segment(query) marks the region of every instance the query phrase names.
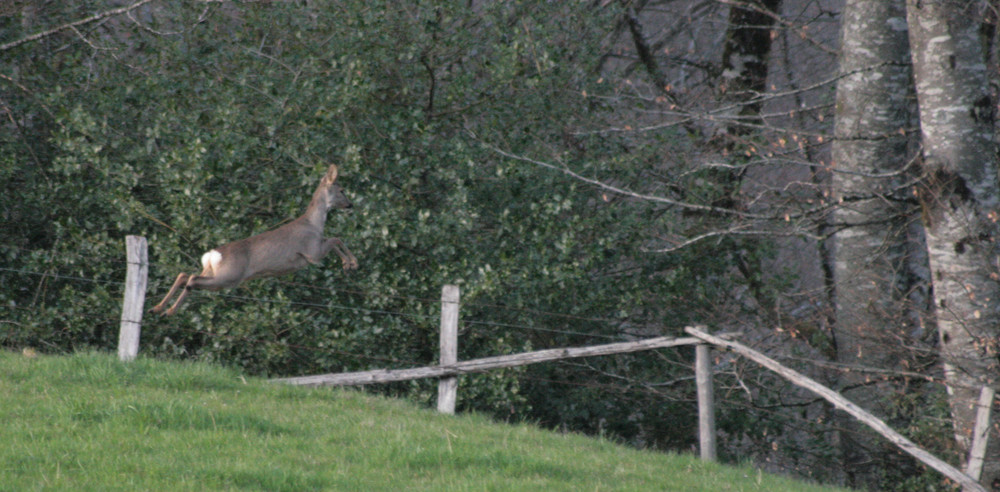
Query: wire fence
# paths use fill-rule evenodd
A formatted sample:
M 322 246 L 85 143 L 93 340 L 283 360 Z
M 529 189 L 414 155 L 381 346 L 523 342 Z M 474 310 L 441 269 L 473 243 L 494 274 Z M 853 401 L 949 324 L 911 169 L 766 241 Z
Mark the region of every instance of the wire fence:
M 120 256 L 104 256 L 74 252 L 53 253 L 48 251 L 21 248 L 9 245 L 1 245 L 0 253 L 15 252 L 22 257 L 39 259 L 48 265 L 43 271 L 26 268 L 0 267 L 0 275 L 9 282 L 12 277 L 38 279 L 34 281 L 25 281 L 24 289 L 48 290 L 47 282 L 58 281 L 83 284 L 96 284 L 109 289 L 109 295 L 122 297 L 125 260 Z M 326 313 L 345 312 L 358 315 L 390 317 L 426 322 L 438 319 L 438 315 L 429 313 L 436 310 L 441 301 L 421 293 L 375 291 L 356 285 L 337 286 L 333 292 L 364 299 L 393 300 L 426 306 L 413 311 L 394 309 L 380 309 L 321 300 L 297 300 L 223 292 L 199 292 L 206 297 L 246 304 L 286 306 L 290 309 L 306 309 Z M 169 329 L 185 333 L 253 345 L 264 344 L 278 349 L 329 354 L 364 362 L 400 365 L 418 365 L 426 362 L 354 352 L 331 347 L 323 347 L 246 334 L 237 335 L 190 328 L 174 324 Z M 528 333 L 556 334 L 586 339 L 625 340 L 625 336 L 505 322 L 468 319 L 462 321 L 465 333 L 478 328 L 517 330 Z M 610 325 L 618 321 L 528 308 L 519 308 L 491 303 L 463 300 L 462 305 L 494 313 L 518 314 L 562 320 L 568 322 L 584 322 Z M 35 296 L 27 305 L 16 305 L 12 300 L 0 307 L 25 313 L 54 309 Z M 119 322 L 119 318 L 87 312 L 74 312 L 73 316 L 85 319 L 87 323 L 99 323 L 110 328 Z M 277 285 L 330 293 L 329 287 L 288 280 L 274 279 Z M 84 273 L 94 264 L 119 266 L 90 277 Z M 163 265 L 150 261 L 148 266 L 154 270 Z M 6 318 L 0 323 L 17 324 L 12 318 Z M 496 332 L 488 331 L 479 333 L 485 337 Z
M 388 315 L 430 319 L 438 315 L 375 309 L 313 301 L 299 301 L 214 292 L 201 291 L 203 295 L 245 302 L 275 304 L 331 310 L 341 310 L 359 313 Z M 4 272 L 55 279 L 120 285 L 124 276 L 125 261 L 119 256 L 114 257 L 68 253 L 74 258 L 82 262 L 95 262 L 105 265 L 120 265 L 121 269 L 113 274 L 119 278 L 112 280 L 104 280 L 62 273 L 52 270 L 41 272 L 0 266 L 0 272 Z M 463 300 L 462 306 L 491 310 L 497 312 L 522 314 L 578 322 L 601 323 L 611 328 L 621 323 L 621 320 L 593 317 L 528 308 L 521 308 L 486 302 Z M 541 327 L 500 321 L 464 320 L 467 325 L 507 328 L 530 332 L 553 333 L 580 337 L 613 340 L 626 340 L 627 336 Z M 382 291 L 375 291 L 341 280 L 347 287 L 338 286 L 334 291 L 338 294 L 344 294 L 368 298 L 410 301 L 437 306 L 441 299 L 415 293 L 389 293 Z M 274 278 L 276 284 L 328 292 L 330 287 Z M 38 255 L 38 251 L 0 244 L 4 248 Z M 151 261 L 147 263 L 151 270 L 163 267 L 162 263 Z M 59 252 L 58 259 L 64 259 L 67 253 Z M 57 260 L 50 254 L 47 260 Z M 70 265 L 61 265 L 65 268 Z
M 620 404 L 639 405 L 645 399 L 694 405 L 693 377 L 674 378 L 668 381 L 652 381 L 627 371 L 618 372 L 589 364 L 560 361 L 552 364 L 594 375 L 586 379 L 555 377 L 567 371 L 557 370 L 540 374 L 524 371 L 518 374 L 517 379 L 533 385 L 552 385 L 612 395 Z M 724 368 L 731 363 L 719 356 L 717 383 L 720 387 L 718 402 L 733 408 L 746 408 L 765 421 L 777 425 L 793 426 L 805 434 L 833 432 L 837 430 L 833 419 L 823 412 L 787 412 L 789 407 L 822 407 L 818 400 L 804 395 L 789 397 L 777 403 L 769 402 L 762 395 L 784 393 L 782 388 L 765 389 L 761 381 L 751 381 L 736 367 Z M 203 292 L 207 297 L 245 304 L 265 304 L 330 313 L 343 312 L 359 315 L 390 317 L 426 322 L 437 320 L 438 314 L 427 314 L 436 309 L 441 301 L 421 293 L 372 291 L 357 285 L 336 288 L 335 292 L 362 299 L 395 300 L 424 307 L 417 312 L 393 309 L 377 309 L 322 300 L 293 300 L 240 294 Z M 292 342 L 286 339 L 259 335 L 226 333 L 174 324 L 169 329 L 191 336 L 202 336 L 236 345 L 261 346 L 288 354 L 300 364 L 305 354 L 332 356 L 355 361 L 354 366 L 415 367 L 430 362 L 394 356 L 347 350 L 341 348 Z M 121 297 L 124 259 L 76 254 L 75 265 L 60 264 L 50 257 L 50 267 L 43 272 L 21 268 L 0 267 L 0 275 L 39 279 L 35 282 L 54 281 L 98 285 Z M 495 314 L 526 315 L 565 322 L 582 322 L 600 324 L 609 331 L 621 323 L 617 320 L 465 300 L 462 304 Z M 461 322 L 468 330 L 477 328 L 517 330 L 524 333 L 558 334 L 582 339 L 623 340 L 626 336 L 467 318 Z M 942 384 L 942 378 L 910 372 L 858 367 L 846 367 L 827 361 L 785 355 L 784 359 L 825 371 L 842 372 L 869 372 L 880 378 L 903 377 L 921 378 L 931 383 Z M 668 356 L 655 350 L 654 356 L 660 358 L 666 373 L 693 374 L 692 361 L 680 356 Z M 107 331 L 113 331 L 120 319 L 98 313 L 77 311 L 72 314 L 88 323 L 103 325 Z M 74 272 L 86 270 L 86 262 L 122 265 L 100 278 L 90 278 Z M 327 287 L 289 280 L 276 279 L 276 284 L 311 291 L 331 292 Z M 31 312 L 40 306 L 8 306 L 8 309 Z M 118 279 L 106 278 L 118 274 Z
M 238 293 L 199 291 L 207 299 L 215 299 L 230 303 L 279 306 L 292 310 L 306 310 L 323 313 L 345 312 L 353 315 L 404 319 L 419 322 L 436 322 L 440 315 L 429 313 L 439 308 L 441 300 L 421 293 L 403 292 L 388 293 L 350 284 L 337 287 L 333 292 L 365 300 L 392 300 L 419 308 L 410 311 L 401 309 L 379 309 L 317 299 L 294 300 Z M 107 257 L 74 253 L 56 255 L 35 251 L 19 250 L 24 253 L 43 257 L 47 267 L 43 269 L 0 267 L 0 277 L 5 284 L 19 278 L 25 288 L 36 289 L 44 282 L 62 282 L 86 287 L 98 285 L 119 299 L 123 296 L 125 259 L 121 256 Z M 268 334 L 237 333 L 190 327 L 180 323 L 172 323 L 166 329 L 146 320 L 146 326 L 155 325 L 142 336 L 163 336 L 170 333 L 178 333 L 191 337 L 201 337 L 233 345 L 261 347 L 284 353 L 297 362 L 319 355 L 354 360 L 349 366 L 390 368 L 423 366 L 432 361 L 348 350 L 336 347 L 297 343 Z M 522 371 L 517 377 L 521 381 L 537 385 L 552 385 L 610 394 L 618 401 L 634 401 L 638 398 L 653 398 L 681 403 L 695 403 L 692 394 L 677 395 L 638 380 L 584 379 L 537 375 Z M 478 319 L 464 319 L 463 333 L 475 332 L 484 337 L 495 335 L 497 330 L 516 330 L 523 333 L 557 334 L 582 340 L 627 340 L 628 336 Z M 524 315 L 534 318 L 555 320 L 559 323 L 585 323 L 602 325 L 606 331 L 621 323 L 616 320 L 527 308 L 519 308 L 492 303 L 463 300 L 462 305 L 493 314 L 511 316 Z M 84 324 L 103 327 L 104 332 L 113 334 L 121 319 L 97 311 L 74 311 L 70 316 Z M 0 307 L 0 314 L 6 309 L 21 312 L 21 317 L 60 308 L 55 303 L 32 302 L 25 305 L 6 304 Z M 272 279 L 276 285 L 331 294 L 329 287 L 282 279 Z M 94 276 L 86 276 L 91 264 L 120 266 Z M 676 357 L 671 363 L 688 372 L 693 370 L 692 365 Z M 7 317 L 0 315 L 0 323 L 17 323 Z M 48 346 L 55 351 L 65 351 L 64 347 Z M 155 262 L 149 262 L 151 270 L 159 265 Z M 553 362 L 557 365 L 569 365 L 564 362 Z
M 121 255 L 109 256 L 61 251 L 57 254 L 44 250 L 28 249 L 10 245 L 0 245 L 3 250 L 19 252 L 22 256 L 42 257 L 49 266 L 44 271 L 0 266 L 0 274 L 39 279 L 34 287 L 38 290 L 47 289 L 43 284 L 54 280 L 112 287 L 109 293 L 121 297 L 126 262 Z M 438 314 L 427 314 L 435 310 L 441 301 L 421 293 L 374 291 L 342 280 L 332 293 L 379 300 L 390 299 L 427 306 L 419 312 L 355 306 L 323 300 L 295 300 L 221 292 L 199 291 L 202 296 L 240 303 L 265 305 L 282 305 L 294 309 L 302 308 L 330 313 L 337 312 L 428 321 L 437 320 Z M 580 339 L 624 341 L 636 338 L 619 332 L 622 320 L 511 306 L 487 302 L 462 300 L 463 307 L 476 308 L 490 313 L 510 316 L 525 315 L 563 322 L 593 323 L 603 328 L 599 331 L 582 331 L 559 327 L 531 325 L 511 322 L 467 318 L 462 320 L 464 334 L 477 327 L 516 330 L 526 333 L 563 335 Z M 372 362 L 387 362 L 397 364 L 417 364 L 417 361 L 350 352 L 329 347 L 319 347 L 260 337 L 230 335 L 203 330 L 196 330 L 174 325 L 171 329 L 253 344 L 267 344 L 278 347 L 303 351 L 322 352 Z M 914 378 L 937 384 L 945 384 L 944 378 L 940 374 L 839 364 L 832 361 L 778 354 L 778 358 L 827 371 L 871 374 L 875 378 Z M 283 279 L 273 279 L 275 284 L 331 294 L 330 287 Z M 86 312 L 74 311 L 73 315 L 98 323 L 117 324 L 120 318 Z M 85 271 L 90 264 L 115 265 L 113 269 L 101 273 L 100 277 L 90 277 L 68 271 Z M 40 308 L 36 299 L 27 306 L 15 305 L 11 301 L 0 307 L 14 311 L 27 311 Z M 164 264 L 150 261 L 148 267 L 159 269 Z M 10 319 L 0 319 L 0 324 L 17 324 Z M 488 331 L 480 334 L 489 335 L 494 333 Z
M 1 277 L 15 276 L 38 279 L 33 288 L 44 289 L 43 283 L 55 281 L 100 285 L 109 289 L 109 295 L 122 296 L 125 261 L 122 255 L 107 256 L 61 251 L 57 254 L 48 251 L 22 248 L 10 245 L 0 245 L 0 250 L 15 251 L 22 256 L 44 259 L 48 266 L 45 271 L 0 266 Z M 321 300 L 295 300 L 221 292 L 199 291 L 203 296 L 237 303 L 286 306 L 290 309 L 306 309 L 326 313 L 344 312 L 361 315 L 391 317 L 427 322 L 437 320 L 438 314 L 431 314 L 442 301 L 424 293 L 372 290 L 359 285 L 340 281 L 342 285 L 335 288 L 332 293 L 382 301 L 388 299 L 426 306 L 419 312 L 390 309 L 379 309 Z M 603 328 L 598 332 L 588 332 L 559 327 L 531 325 L 511 322 L 464 318 L 462 322 L 464 334 L 477 328 L 515 330 L 530 334 L 562 335 L 582 340 L 626 341 L 635 338 L 616 331 L 622 320 L 527 308 L 515 307 L 487 302 L 462 300 L 463 307 L 477 308 L 495 315 L 519 316 L 526 315 L 566 323 L 576 322 L 595 324 Z M 419 365 L 429 362 L 348 351 L 328 346 L 322 347 L 245 334 L 237 335 L 190 328 L 174 324 L 170 329 L 185 333 L 253 345 L 261 344 L 280 349 L 329 354 L 369 363 L 400 365 Z M 778 353 L 777 358 L 829 372 L 870 374 L 874 379 L 911 378 L 944 385 L 945 381 L 940 374 L 839 364 L 831 361 Z M 617 387 L 624 382 L 634 390 L 660 396 L 665 394 L 654 389 L 657 383 L 631 380 L 627 376 L 602 374 L 610 379 L 618 379 L 618 386 L 590 382 L 578 383 L 566 381 L 562 383 L 595 389 Z M 119 322 L 121 318 L 76 310 L 73 316 L 112 327 Z M 277 285 L 331 293 L 330 287 L 283 279 L 273 279 Z M 91 264 L 116 266 L 96 277 L 88 277 L 81 273 L 69 273 L 86 271 Z M 25 306 L 8 303 L 0 308 L 24 312 L 41 309 L 37 301 Z M 679 359 L 664 362 L 689 371 L 692 367 L 690 362 Z M 746 395 L 747 384 L 736 382 L 733 386 Z M 163 263 L 149 261 L 149 269 L 163 269 Z M 0 320 L 0 324 L 18 324 L 10 318 Z M 733 380 L 738 381 L 740 376 L 732 371 Z M 479 334 L 489 336 L 496 332 L 486 331 Z M 539 382 L 554 383 L 543 378 Z
M 0 282 L 8 291 L 14 282 L 20 282 L 29 302 L 3 302 L 0 312 L 20 313 L 20 316 L 0 316 L 0 325 L 9 324 L 15 329 L 27 315 L 61 309 L 61 304 L 49 303 L 43 293 L 56 290 L 54 283 L 73 284 L 72 290 L 100 287 L 104 295 L 122 298 L 125 258 L 70 253 L 70 257 L 17 249 L 37 260 L 26 264 L 44 264 L 44 268 L 0 266 Z M 285 299 L 282 295 L 266 296 L 226 292 L 201 292 L 207 298 L 232 303 L 274 306 L 292 311 L 333 314 L 341 313 L 427 324 L 437 321 L 441 300 L 420 292 L 375 290 L 356 283 L 345 283 L 334 288 L 291 280 L 274 279 L 277 288 L 289 287 L 304 292 L 319 292 L 347 296 L 335 302 L 325 298 Z M 819 399 L 796 393 L 788 398 L 780 387 L 767 388 L 769 383 L 749 377 L 733 357 L 720 352 L 716 358 L 719 402 L 732 408 L 745 408 L 770 425 L 781 426 L 794 432 L 811 435 L 842 431 Z M 609 394 L 621 405 L 641 405 L 647 400 L 687 404 L 695 403 L 692 377 L 676 377 L 665 381 L 631 373 L 625 363 L 619 372 L 614 367 L 585 363 L 559 361 L 551 364 L 567 369 L 539 373 L 521 372 L 516 379 L 540 386 L 552 385 Z M 581 340 L 626 340 L 635 338 L 619 332 L 622 320 L 464 300 L 461 305 L 494 315 L 515 318 L 522 316 L 539 319 L 538 325 L 471 318 L 463 320 L 464 332 L 474 332 L 486 338 L 498 330 L 515 330 L 525 333 L 566 336 Z M 306 354 L 319 354 L 354 360 L 360 366 L 420 366 L 429 362 L 391 355 L 346 350 L 342 347 L 297 342 L 277 334 L 245 333 L 224 329 L 193 328 L 181 323 L 171 323 L 168 330 L 242 346 L 265 347 L 286 353 L 294 360 Z M 848 366 L 829 361 L 784 355 L 783 360 L 829 373 L 868 373 L 872 381 L 906 378 L 933 384 L 944 384 L 941 375 L 910 371 Z M 65 316 L 112 331 L 121 319 L 97 312 L 74 309 Z M 689 358 L 653 351 L 668 374 L 692 374 L 693 368 Z M 89 264 L 112 265 L 95 275 L 88 276 Z M 564 325 L 585 324 L 595 325 L 595 331 L 575 330 Z M 583 371 L 594 376 L 586 379 L 559 376 Z M 797 406 L 814 410 L 798 412 L 787 411 Z M 396 307 L 369 307 L 364 304 L 391 305 Z M 782 445 L 795 446 L 796 440 L 786 440 Z M 150 268 L 161 266 L 151 261 Z

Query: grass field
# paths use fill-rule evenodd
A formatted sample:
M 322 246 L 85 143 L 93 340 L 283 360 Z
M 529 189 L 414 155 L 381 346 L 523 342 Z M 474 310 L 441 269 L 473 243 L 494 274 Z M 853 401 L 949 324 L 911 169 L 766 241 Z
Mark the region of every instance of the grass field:
M 119 363 L 113 356 L 98 354 L 32 357 L 0 351 L 0 490 L 255 490 L 278 491 L 339 490 L 431 490 L 435 491 L 532 490 L 600 491 L 605 490 L 704 491 L 808 491 L 833 490 L 740 468 L 704 463 L 692 456 L 637 451 L 584 436 L 559 434 L 524 425 L 498 424 L 476 415 L 446 416 L 400 401 L 372 397 L 357 391 L 308 390 L 244 378 L 236 373 L 208 365 L 172 363 L 141 359 L 129 364 Z

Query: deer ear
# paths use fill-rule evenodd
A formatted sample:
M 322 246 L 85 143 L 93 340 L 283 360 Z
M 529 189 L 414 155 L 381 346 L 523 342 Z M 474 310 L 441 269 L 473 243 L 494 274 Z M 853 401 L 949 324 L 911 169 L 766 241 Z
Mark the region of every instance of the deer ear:
M 338 169 L 335 164 L 331 164 L 323 180 L 333 183 L 337 179 L 338 173 Z

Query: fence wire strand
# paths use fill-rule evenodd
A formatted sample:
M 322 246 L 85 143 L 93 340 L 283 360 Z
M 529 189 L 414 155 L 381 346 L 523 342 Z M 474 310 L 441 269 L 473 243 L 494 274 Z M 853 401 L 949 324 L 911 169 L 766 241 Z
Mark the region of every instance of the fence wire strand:
M 329 311 L 343 311 L 375 315 L 400 317 L 415 320 L 436 320 L 439 315 L 351 306 L 326 302 L 312 302 L 212 292 L 199 292 L 210 298 L 215 297 L 247 303 L 276 304 Z M 526 325 L 522 324 L 472 319 L 461 320 L 463 326 L 479 326 L 520 330 L 520 331 L 612 340 L 626 340 L 634 337 Z M 358 288 L 333 288 L 286 280 L 276 280 L 277 284 L 373 298 L 390 298 L 428 304 L 440 304 L 440 299 L 417 294 L 377 292 Z M 908 371 L 898 371 L 858 366 L 843 366 L 827 361 L 790 357 L 786 359 L 832 371 L 877 373 L 889 377 L 915 378 L 938 384 L 945 384 L 944 378 Z M 604 318 L 586 317 L 573 314 L 514 307 L 486 302 L 462 301 L 463 305 L 521 314 L 529 314 L 570 320 L 619 325 L 622 321 Z M 91 278 L 54 271 L 43 272 L 2 266 L 0 272 L 82 283 L 109 285 L 121 285 L 122 281 Z M 387 358 L 380 358 L 326 348 L 286 344 L 282 346 L 303 350 L 319 350 L 340 355 L 386 362 L 416 364 L 416 362 Z M 76 259 L 98 261 L 102 264 L 128 262 L 123 258 L 113 258 L 71 253 Z M 32 250 L 9 245 L 0 245 L 5 248 L 38 255 L 39 250 Z M 245 338 L 246 342 L 280 344 L 284 343 L 260 338 Z M 91 316 L 107 323 L 120 322 L 119 318 Z M 0 306 L 22 310 L 40 307 Z M 49 255 L 50 259 L 63 258 L 63 253 Z M 221 336 L 214 333 L 198 330 L 202 334 L 208 336 Z M 62 268 L 76 266 L 63 264 Z M 151 261 L 148 266 L 159 264 Z M 88 316 L 82 313 L 74 313 L 81 316 Z

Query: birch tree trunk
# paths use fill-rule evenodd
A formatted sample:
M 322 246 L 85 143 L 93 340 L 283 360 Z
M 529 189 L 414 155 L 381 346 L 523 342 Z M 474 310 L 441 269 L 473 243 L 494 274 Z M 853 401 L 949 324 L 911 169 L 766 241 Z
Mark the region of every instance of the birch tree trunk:
M 891 348 L 899 344 L 899 331 L 904 330 L 907 256 L 907 209 L 897 197 L 906 166 L 907 137 L 904 131 L 911 119 L 908 98 L 911 88 L 904 0 L 847 0 L 842 14 L 840 72 L 836 98 L 833 187 L 834 199 L 841 203 L 834 213 L 834 225 L 844 228 L 833 237 L 835 250 L 834 281 L 836 321 L 834 331 L 838 361 L 849 366 L 894 368 L 898 359 Z M 887 453 L 878 451 L 881 441 L 851 417 L 844 415 L 839 421 L 841 454 L 849 485 L 858 488 L 877 488 Z M 842 373 L 839 383 L 844 396 L 877 415 L 887 415 L 882 406 L 891 390 L 866 381 L 863 373 Z
M 997 240 L 1000 193 L 998 182 L 997 150 L 993 139 L 995 102 L 990 97 L 983 46 L 980 36 L 980 23 L 988 4 L 981 0 L 907 0 L 907 13 L 925 159 L 925 186 L 921 198 L 926 223 L 928 249 L 934 285 L 933 290 L 943 364 L 948 385 L 956 441 L 963 452 L 969 450 L 981 386 L 987 384 L 997 389 L 1000 368 L 997 346 L 1000 329 L 1000 277 Z M 994 426 L 989 438 L 981 483 L 1000 491 L 1000 434 Z

